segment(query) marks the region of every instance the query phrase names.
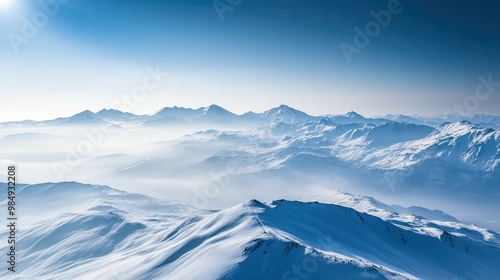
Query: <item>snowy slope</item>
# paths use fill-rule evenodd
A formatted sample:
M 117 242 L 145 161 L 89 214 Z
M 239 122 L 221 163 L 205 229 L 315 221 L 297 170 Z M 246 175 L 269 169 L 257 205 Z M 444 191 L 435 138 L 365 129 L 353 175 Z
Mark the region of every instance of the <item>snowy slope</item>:
M 290 107 L 285 105 L 280 105 L 279 107 L 273 108 L 267 111 L 262 114 L 262 118 L 263 118 L 269 122 L 278 122 L 289 123 L 289 124 L 305 122 L 313 119 L 314 118 L 303 112 Z
M 323 203 L 329 203 L 343 206 L 355 209 L 355 210 L 375 216 L 404 228 L 420 234 L 437 237 L 445 232 L 447 232 L 481 242 L 485 241 L 500 245 L 500 235 L 495 232 L 474 225 L 462 223 L 456 218 L 438 210 L 431 210 L 421 207 L 411 206 L 413 207 L 404 207 L 397 205 L 389 205 L 370 197 L 354 195 L 345 192 L 334 191 L 330 192 L 317 193 L 309 196 L 304 199 L 306 201 L 319 201 Z
M 32 212 L 41 215 L 38 222 L 22 228 L 18 242 L 19 270 L 16 276 L 20 279 L 296 279 L 498 279 L 500 275 L 500 249 L 496 234 L 479 228 L 454 232 L 437 228 L 448 222 L 433 220 L 433 224 L 421 224 L 417 227 L 411 223 L 399 224 L 397 219 L 379 219 L 374 213 L 387 211 L 382 202 L 337 192 L 328 199 L 350 202 L 353 208 L 370 208 L 369 215 L 352 209 L 333 204 L 281 200 L 265 203 L 254 200 L 219 211 L 202 211 L 174 202 L 125 193 L 102 186 L 84 185 L 75 183 L 24 185 L 20 193 L 29 201 L 37 200 L 42 203 L 53 203 L 52 208 L 61 209 L 71 206 L 66 213 L 42 213 L 51 208 L 46 205 L 25 209 L 25 213 Z M 477 233 L 482 231 L 491 235 L 481 239 Z M 6 270 L 1 270 L 0 276 L 9 279 Z M 404 217 L 395 212 L 391 212 L 394 217 Z
M 387 148 L 378 150 L 373 152 L 361 161 L 368 162 L 377 167 L 392 169 L 399 169 L 405 166 L 410 166 L 423 160 L 439 158 L 451 163 L 460 163 L 475 169 L 480 169 L 486 171 L 492 171 L 496 169 L 500 161 L 500 131 L 496 131 L 488 128 L 483 128 L 467 122 L 461 122 L 457 123 L 446 123 L 440 126 L 436 127 L 436 131 L 426 137 L 419 138 L 409 142 L 401 142 Z

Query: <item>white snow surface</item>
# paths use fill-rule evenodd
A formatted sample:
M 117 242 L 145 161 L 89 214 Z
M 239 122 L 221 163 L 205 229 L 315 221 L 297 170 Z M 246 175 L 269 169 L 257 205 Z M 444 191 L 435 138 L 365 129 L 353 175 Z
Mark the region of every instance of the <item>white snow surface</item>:
M 397 207 L 384 204 L 372 198 L 337 192 L 322 196 L 328 203 L 279 200 L 270 202 L 249 201 L 223 210 L 214 211 L 200 210 L 171 201 L 157 199 L 116 190 L 103 186 L 66 182 L 22 186 L 20 194 L 27 201 L 38 201 L 38 206 L 24 209 L 23 214 L 33 217 L 32 222 L 21 227 L 17 244 L 19 258 L 16 276 L 12 277 L 5 269 L 0 272 L 1 279 L 296 279 L 498 279 L 500 275 L 500 249 L 497 233 L 455 221 L 453 217 L 440 212 L 443 222 L 406 213 L 393 212 Z M 54 204 L 61 197 L 65 197 L 61 204 Z M 2 230 L 1 239 L 5 239 L 6 232 Z M 434 211 L 419 209 L 430 214 Z

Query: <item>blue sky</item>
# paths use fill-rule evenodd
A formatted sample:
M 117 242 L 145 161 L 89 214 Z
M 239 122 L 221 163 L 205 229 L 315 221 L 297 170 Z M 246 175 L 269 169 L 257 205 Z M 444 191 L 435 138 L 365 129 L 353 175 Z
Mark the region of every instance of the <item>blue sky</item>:
M 113 101 L 142 83 L 147 67 L 159 67 L 170 75 L 136 107 L 129 110 L 135 113 L 153 113 L 165 106 L 201 107 L 215 103 L 237 113 L 253 110 L 258 112 L 284 103 L 312 114 L 343 113 L 353 110 L 368 116 L 393 113 L 434 115 L 454 111 L 454 106 L 469 102 L 467 113 L 497 114 L 500 103 L 500 87 L 486 98 L 473 100 L 479 76 L 500 82 L 500 19 L 497 15 L 500 5 L 497 1 L 384 1 L 333 0 L 328 1 L 268 0 L 219 1 L 216 6 L 239 4 L 224 13 L 222 22 L 212 0 L 163 1 L 91 0 L 50 1 L 53 14 L 46 17 L 47 22 L 27 38 L 23 32 L 26 23 L 42 19 L 47 12 L 37 1 L 10 0 L 10 4 L 0 5 L 0 70 L 0 94 L 9 105 L 0 115 L 0 121 L 26 119 L 44 119 L 72 114 L 87 109 L 95 110 L 112 107 Z M 343 42 L 355 47 L 356 26 L 362 30 L 375 19 L 371 12 L 389 11 L 391 19 L 370 38 L 370 42 L 347 60 L 340 46 Z M 398 13 L 391 13 L 389 7 L 398 7 Z M 27 41 L 12 40 L 21 37 Z

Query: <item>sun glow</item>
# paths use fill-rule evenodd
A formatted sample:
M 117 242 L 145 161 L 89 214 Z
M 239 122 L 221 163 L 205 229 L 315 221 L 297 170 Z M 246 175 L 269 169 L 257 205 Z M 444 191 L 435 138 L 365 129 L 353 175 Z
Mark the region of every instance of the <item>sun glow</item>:
M 15 3 L 15 0 L 0 0 L 0 9 L 5 10 L 9 9 L 13 7 Z

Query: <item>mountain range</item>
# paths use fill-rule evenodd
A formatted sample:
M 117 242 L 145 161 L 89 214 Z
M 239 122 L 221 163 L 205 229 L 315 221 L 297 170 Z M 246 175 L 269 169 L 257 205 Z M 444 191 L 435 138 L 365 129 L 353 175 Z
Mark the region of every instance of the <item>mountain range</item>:
M 368 124 L 380 124 L 389 122 L 408 123 L 420 125 L 436 126 L 446 122 L 453 122 L 468 121 L 484 127 L 500 129 L 500 116 L 478 115 L 463 116 L 453 115 L 445 115 L 433 117 L 423 116 L 388 115 L 380 117 L 366 118 L 355 112 L 349 112 L 345 114 L 313 116 L 283 104 L 262 113 L 249 112 L 239 115 L 233 113 L 215 104 L 195 109 L 180 107 L 166 107 L 152 115 L 137 115 L 113 109 L 103 109 L 95 113 L 87 110 L 69 117 L 61 117 L 53 120 L 41 121 L 34 121 L 30 120 L 0 123 L 0 125 L 63 125 L 92 124 L 98 122 L 127 123 L 147 125 L 200 124 L 240 125 L 244 124 L 257 125 L 272 122 L 280 122 L 292 124 L 314 121 L 323 121 L 339 124 L 359 123 Z
M 500 230 L 497 202 L 500 196 L 500 131 L 465 120 L 428 125 L 428 120 L 394 116 L 383 118 L 366 118 L 354 112 L 341 115 L 312 116 L 284 105 L 259 113 L 234 114 L 216 105 L 194 109 L 178 107 L 165 108 L 153 115 L 136 115 L 115 110 L 85 111 L 71 117 L 39 122 L 27 121 L 0 124 L 0 147 L 9 147 L 1 151 L 0 162 L 15 162 L 22 165 L 25 183 L 69 181 L 108 185 L 129 191 L 176 199 L 184 203 L 204 207 L 223 208 L 254 198 L 269 201 L 282 198 L 295 199 L 302 197 L 310 188 L 329 189 L 331 185 L 338 189 L 381 197 L 391 201 L 407 201 L 429 207 L 439 207 L 462 219 Z M 192 195 L 215 185 L 219 194 L 209 198 Z M 477 117 L 482 121 L 495 122 L 495 117 Z M 100 130 L 104 123 L 114 128 L 104 131 Z M 222 179 L 224 183 L 223 189 L 217 186 Z M 288 194 L 284 198 L 273 194 Z

